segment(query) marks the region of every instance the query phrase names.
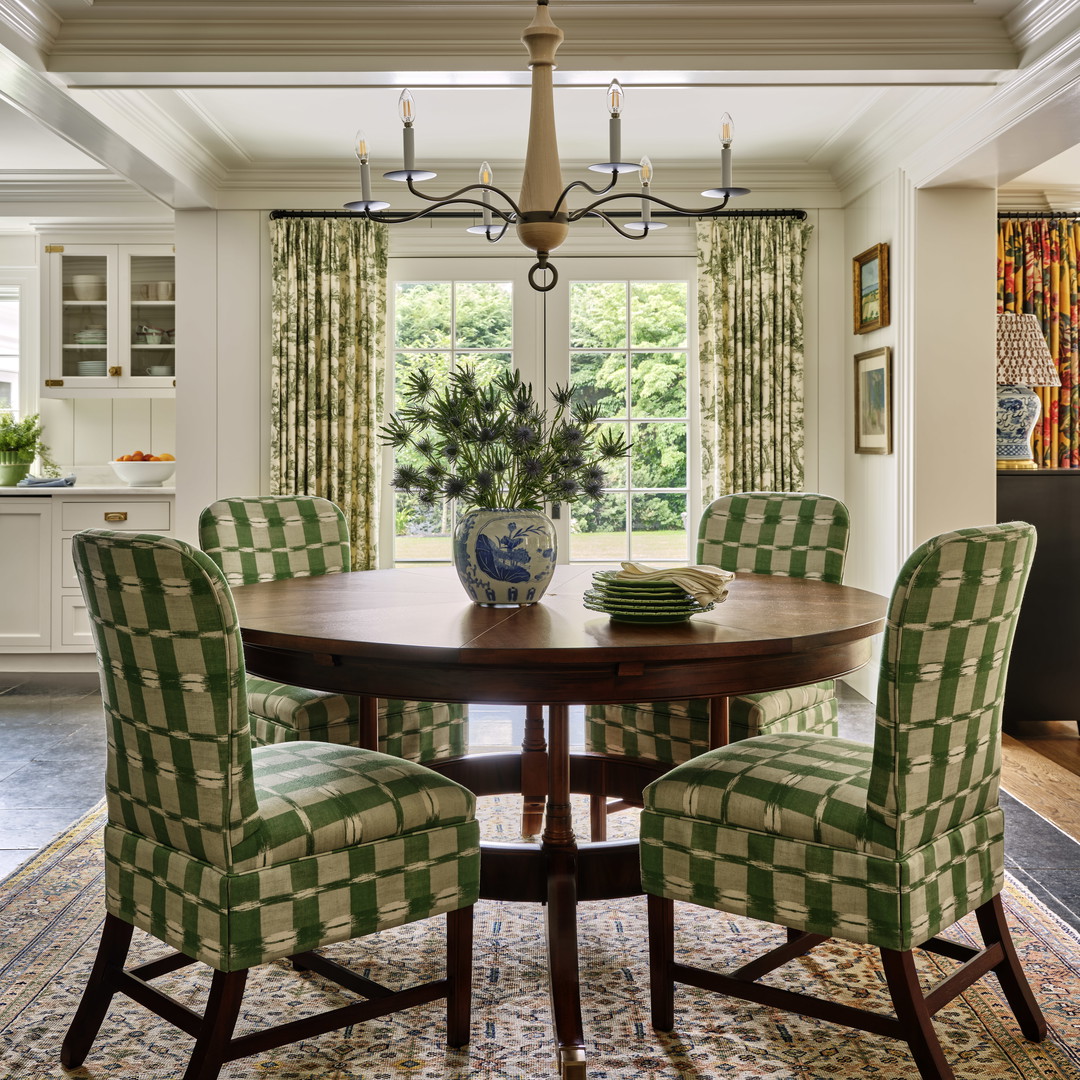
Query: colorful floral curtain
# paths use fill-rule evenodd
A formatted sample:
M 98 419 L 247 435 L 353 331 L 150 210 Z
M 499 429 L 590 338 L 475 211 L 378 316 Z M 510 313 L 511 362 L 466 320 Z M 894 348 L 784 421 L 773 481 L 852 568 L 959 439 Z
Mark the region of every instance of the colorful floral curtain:
M 806 249 L 813 227 L 792 217 L 747 217 L 706 220 L 698 226 L 698 310 L 702 443 L 703 498 L 706 504 L 723 494 L 748 490 L 801 490 L 804 482 L 803 303 L 803 274 Z
M 1078 307 L 1078 253 L 1080 249 L 1080 220 L 1057 218 L 1001 218 L 998 223 L 998 310 L 1035 314 L 1041 323 L 1061 378 L 1061 387 L 1034 388 L 1043 405 L 1042 415 L 1033 433 L 1033 457 L 1039 468 L 1080 468 L 1080 398 L 1078 372 L 1080 361 L 1080 311 Z
M 307 494 L 327 498 L 342 508 L 350 529 L 355 570 L 376 567 L 379 505 L 378 465 L 380 450 L 377 433 L 381 417 L 383 385 L 387 251 L 385 226 L 351 219 L 297 218 L 271 220 L 273 272 L 272 297 L 273 341 L 271 424 L 271 494 Z

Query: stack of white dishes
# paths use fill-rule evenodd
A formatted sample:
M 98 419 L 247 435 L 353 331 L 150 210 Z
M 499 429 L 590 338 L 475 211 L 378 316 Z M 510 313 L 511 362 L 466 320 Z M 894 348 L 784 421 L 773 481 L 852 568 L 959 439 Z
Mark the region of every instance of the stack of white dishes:
M 105 327 L 89 327 L 76 331 L 73 336 L 75 344 L 105 344 L 107 339 Z
M 654 624 L 675 623 L 688 620 L 691 615 L 710 610 L 714 607 L 713 603 L 703 606 L 676 584 L 663 581 L 637 581 L 616 578 L 617 571 L 608 570 L 593 572 L 593 588 L 584 593 L 584 606 L 590 610 L 607 613 L 613 621 Z
M 77 363 L 77 374 L 84 377 L 97 376 L 105 376 L 107 373 L 105 360 L 79 360 Z

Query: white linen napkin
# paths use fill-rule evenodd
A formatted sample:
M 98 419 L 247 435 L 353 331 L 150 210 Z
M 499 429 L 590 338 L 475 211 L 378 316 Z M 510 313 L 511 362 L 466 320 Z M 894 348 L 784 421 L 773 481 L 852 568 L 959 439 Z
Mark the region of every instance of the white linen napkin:
M 634 581 L 668 581 L 681 588 L 695 599 L 697 603 L 704 607 L 710 604 L 723 602 L 727 598 L 728 584 L 734 577 L 733 573 L 712 565 L 702 564 L 680 567 L 658 568 L 636 562 L 625 561 L 620 564 L 622 569 L 615 574 L 615 580 Z

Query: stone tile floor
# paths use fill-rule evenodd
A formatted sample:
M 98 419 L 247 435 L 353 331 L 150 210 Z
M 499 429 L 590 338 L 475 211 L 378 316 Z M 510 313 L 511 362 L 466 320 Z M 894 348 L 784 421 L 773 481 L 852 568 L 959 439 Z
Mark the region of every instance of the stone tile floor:
M 9 873 L 97 803 L 104 794 L 105 733 L 96 674 L 0 674 L 0 878 Z M 1003 791 L 1001 801 L 1006 813 L 1006 865 L 1011 873 L 1063 919 L 1080 932 L 1080 844 Z M 520 745 L 523 726 L 523 709 L 473 705 L 470 709 L 470 743 L 475 752 Z M 872 741 L 874 706 L 852 690 L 841 687 L 841 735 L 866 742 Z M 582 710 L 572 710 L 571 742 L 580 746 L 583 741 Z

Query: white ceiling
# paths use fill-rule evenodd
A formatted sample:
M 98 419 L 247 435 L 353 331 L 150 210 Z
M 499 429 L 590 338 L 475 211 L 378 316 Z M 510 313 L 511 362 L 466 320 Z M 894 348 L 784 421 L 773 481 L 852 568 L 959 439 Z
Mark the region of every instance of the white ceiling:
M 0 0 L 0 214 L 6 183 L 25 189 L 25 175 L 104 170 L 156 195 L 166 206 L 225 205 L 243 188 L 337 192 L 354 185 L 353 137 L 360 126 L 367 134 L 375 174 L 401 166 L 397 93 L 409 84 L 417 101 L 417 164 L 470 177 L 484 158 L 496 168 L 496 182 L 521 167 L 528 121 L 529 94 L 520 32 L 535 10 L 530 0 L 145 0 Z M 625 87 L 623 158 L 651 157 L 659 186 L 672 171 L 712 171 L 718 159 L 718 117 L 726 110 L 735 118 L 735 178 L 778 170 L 817 172 L 840 184 L 851 163 L 894 138 L 912 147 L 987 103 L 1029 58 L 1080 34 L 1080 5 L 1071 0 L 593 0 L 555 0 L 549 11 L 567 34 L 557 74 L 556 109 L 561 155 L 567 170 L 608 157 L 604 87 L 616 75 Z M 1067 157 L 1044 164 L 1032 183 L 1071 184 L 1077 161 Z

